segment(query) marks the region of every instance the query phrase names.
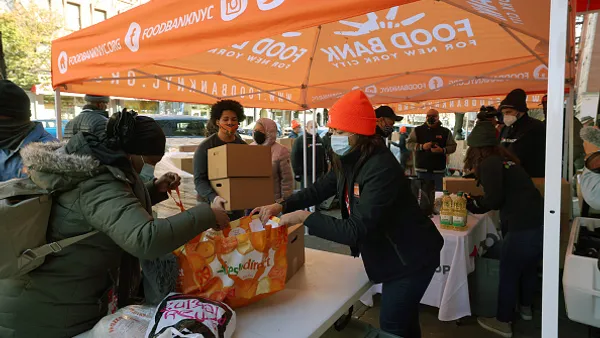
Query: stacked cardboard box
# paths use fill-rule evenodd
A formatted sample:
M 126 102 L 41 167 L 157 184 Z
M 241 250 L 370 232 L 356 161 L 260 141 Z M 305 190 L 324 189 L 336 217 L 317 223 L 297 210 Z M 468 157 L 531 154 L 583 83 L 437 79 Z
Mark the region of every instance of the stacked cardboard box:
M 278 137 L 277 142 L 285 147 L 291 152 L 292 150 L 293 142 L 294 144 L 295 139 L 289 138 L 279 138 Z
M 251 146 L 236 144 L 229 144 L 213 148 L 208 150 L 208 177 L 214 190 L 227 201 L 225 205 L 227 211 L 249 209 L 274 203 L 274 194 L 272 174 L 271 149 L 269 147 Z

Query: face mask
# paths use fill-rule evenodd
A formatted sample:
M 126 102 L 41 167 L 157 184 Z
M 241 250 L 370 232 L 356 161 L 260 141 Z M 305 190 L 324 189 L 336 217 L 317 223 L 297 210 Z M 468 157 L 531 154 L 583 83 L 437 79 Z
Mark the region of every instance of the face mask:
M 351 147 L 349 143 L 349 136 L 337 135 L 332 135 L 331 140 L 331 145 L 332 149 L 337 155 L 342 156 L 346 155 L 351 149 Z
M 228 125 L 221 124 L 220 127 L 226 134 L 227 136 L 231 136 L 235 134 L 238 129 L 239 125 L 237 124 L 232 126 Z
M 430 125 L 432 125 L 436 123 L 436 118 L 434 117 L 428 117 L 427 119 L 427 123 Z
M 508 126 L 510 126 L 514 124 L 517 120 L 518 118 L 516 116 L 510 115 L 505 115 L 503 118 L 504 124 Z
M 260 145 L 264 144 L 266 140 L 266 136 L 264 133 L 259 131 L 255 131 L 253 135 L 253 137 L 256 143 Z
M 155 167 L 146 163 L 143 156 L 140 156 L 142 160 L 143 164 L 141 171 L 139 173 L 140 178 L 141 178 L 144 183 L 148 182 L 154 179 L 154 175 Z
M 383 128 L 383 132 L 385 137 L 389 137 L 393 132 L 393 126 L 386 126 Z

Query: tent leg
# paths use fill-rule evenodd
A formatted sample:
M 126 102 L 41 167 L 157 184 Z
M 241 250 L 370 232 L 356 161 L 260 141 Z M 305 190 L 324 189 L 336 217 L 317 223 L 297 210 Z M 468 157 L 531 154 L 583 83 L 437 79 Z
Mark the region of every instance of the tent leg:
M 574 113 L 573 109 L 574 99 L 574 87 L 571 85 L 569 85 L 569 97 L 567 101 L 566 116 L 566 121 L 568 121 L 568 134 L 564 134 L 568 136 L 568 163 L 567 172 L 568 174 L 567 179 L 571 184 L 574 176 L 574 149 L 573 145 L 574 139 Z
M 61 101 L 61 91 L 59 86 L 55 90 L 55 106 L 56 128 L 56 133 L 58 140 L 62 141 L 63 137 L 62 132 L 62 122 Z
M 565 59 L 567 31 L 568 0 L 551 0 L 549 47 L 548 98 L 548 114 L 547 130 L 560 132 L 552 133 L 555 137 L 546 137 L 546 150 L 544 212 L 543 275 L 542 302 L 542 338 L 558 338 L 558 314 L 560 225 L 561 189 L 562 153 L 555 150 L 562 148 L 562 134 L 564 118 L 563 113 L 565 73 Z
M 308 183 L 307 164 L 307 154 L 306 150 L 307 146 L 306 129 L 306 110 L 304 110 L 303 113 L 303 173 L 302 178 L 303 182 L 301 182 L 301 183 L 305 189 L 308 187 Z

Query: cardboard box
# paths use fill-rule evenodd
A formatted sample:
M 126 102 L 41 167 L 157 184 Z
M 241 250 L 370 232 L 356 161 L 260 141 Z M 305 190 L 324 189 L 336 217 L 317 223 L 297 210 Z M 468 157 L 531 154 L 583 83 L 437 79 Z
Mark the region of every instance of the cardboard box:
M 291 152 L 295 139 L 289 138 L 280 138 L 276 140 L 278 141 L 277 142 L 287 148 Z
M 199 145 L 179 145 L 178 147 L 178 151 L 181 152 L 195 152 L 197 149 Z
M 260 206 L 269 205 L 275 203 L 274 196 L 273 180 L 270 176 L 265 178 L 230 178 L 211 181 L 211 185 L 217 194 L 226 200 L 225 208 L 227 211 L 251 209 Z
M 482 186 L 477 186 L 477 183 L 475 179 L 468 178 L 454 177 L 444 177 L 443 182 L 443 189 L 448 191 L 449 193 L 454 194 L 458 193 L 459 191 L 466 192 L 474 196 L 480 196 L 484 194 Z
M 194 172 L 193 157 L 173 157 L 172 160 L 173 164 L 179 169 L 188 173 L 193 174 Z
M 400 133 L 398 132 L 393 132 L 391 137 L 391 141 L 395 142 L 399 142 L 400 140 Z
M 570 218 L 572 214 L 572 203 L 571 188 L 569 182 L 563 178 L 561 181 L 561 214 L 567 214 Z M 544 198 L 545 179 L 543 178 L 533 178 L 531 179 Z
M 208 176 L 209 180 L 214 180 L 227 178 L 254 177 L 271 177 L 272 171 L 271 151 L 270 147 L 255 146 L 251 146 L 240 144 L 227 144 L 219 147 L 212 148 L 208 150 Z M 271 188 L 271 194 L 273 193 Z
M 304 225 L 302 224 L 292 226 L 288 227 L 287 259 L 288 267 L 287 266 L 286 282 L 290 280 L 297 271 L 304 265 L 305 261 Z

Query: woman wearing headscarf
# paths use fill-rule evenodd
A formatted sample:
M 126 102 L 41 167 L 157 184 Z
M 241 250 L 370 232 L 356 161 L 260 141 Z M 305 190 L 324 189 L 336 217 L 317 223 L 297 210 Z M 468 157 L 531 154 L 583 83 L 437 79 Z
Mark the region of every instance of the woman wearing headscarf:
M 287 148 L 276 142 L 277 134 L 277 125 L 273 120 L 266 118 L 261 118 L 256 122 L 253 133 L 254 142 L 251 145 L 259 145 L 271 148 L 272 160 L 272 175 L 274 183 L 274 189 L 275 201 L 279 202 L 291 195 L 293 191 L 293 176 L 290 161 L 290 153 Z
M 512 329 L 513 315 L 518 298 L 520 299 L 519 310 L 522 320 L 532 320 L 532 308 L 533 296 L 537 280 L 537 266 L 542 256 L 543 244 L 543 198 L 526 171 L 519 163 L 519 159 L 508 150 L 500 145 L 494 125 L 488 121 L 480 121 L 474 127 L 467 140 L 469 146 L 465 159 L 465 169 L 473 172 L 484 191 L 483 196 L 469 198 L 467 208 L 473 213 L 482 213 L 491 210 L 499 210 L 503 229 L 503 241 L 501 250 L 497 313 L 495 318 L 478 318 L 479 324 L 484 328 L 505 337 L 512 337 Z
M 355 257 L 361 256 L 368 276 L 374 283 L 383 283 L 380 319 L 380 326 L 386 332 L 407 338 L 421 338 L 419 319 L 419 303 L 439 265 L 443 238 L 431 220 L 422 213 L 398 162 L 386 147 L 382 138 L 376 134 L 376 117 L 371 103 L 363 91 L 352 91 L 337 101 L 329 112 L 329 126 L 332 130 L 333 170 L 313 185 L 289 197 L 283 202 L 255 209 L 252 213 L 258 213 L 263 221 L 282 212 L 281 223 L 289 225 L 303 223 L 312 235 L 350 246 Z M 312 213 L 301 210 L 319 204 L 336 193 L 342 203 L 342 220 L 316 211 Z
M 22 150 L 23 160 L 32 181 L 42 188 L 55 191 L 47 235 L 49 242 L 98 231 L 91 236 L 48 256 L 40 267 L 19 278 L 0 280 L 0 336 L 15 338 L 43 337 L 48 338 L 72 337 L 89 330 L 118 303 L 119 307 L 132 303 L 140 282 L 140 266 L 136 258 L 151 260 L 169 253 L 209 228 L 227 227 L 229 219 L 223 210 L 211 209 L 206 203 L 165 219 L 153 219 L 151 212 L 152 205 L 166 199 L 168 190 L 176 188 L 181 180 L 176 174 L 169 173 L 144 185 L 138 175 L 144 163 L 153 165 L 161 159 L 165 149 L 165 135 L 153 119 L 125 111 L 113 115 L 108 121 L 106 142 L 100 141 L 94 134 L 80 133 L 73 136 L 68 143 L 34 143 Z

